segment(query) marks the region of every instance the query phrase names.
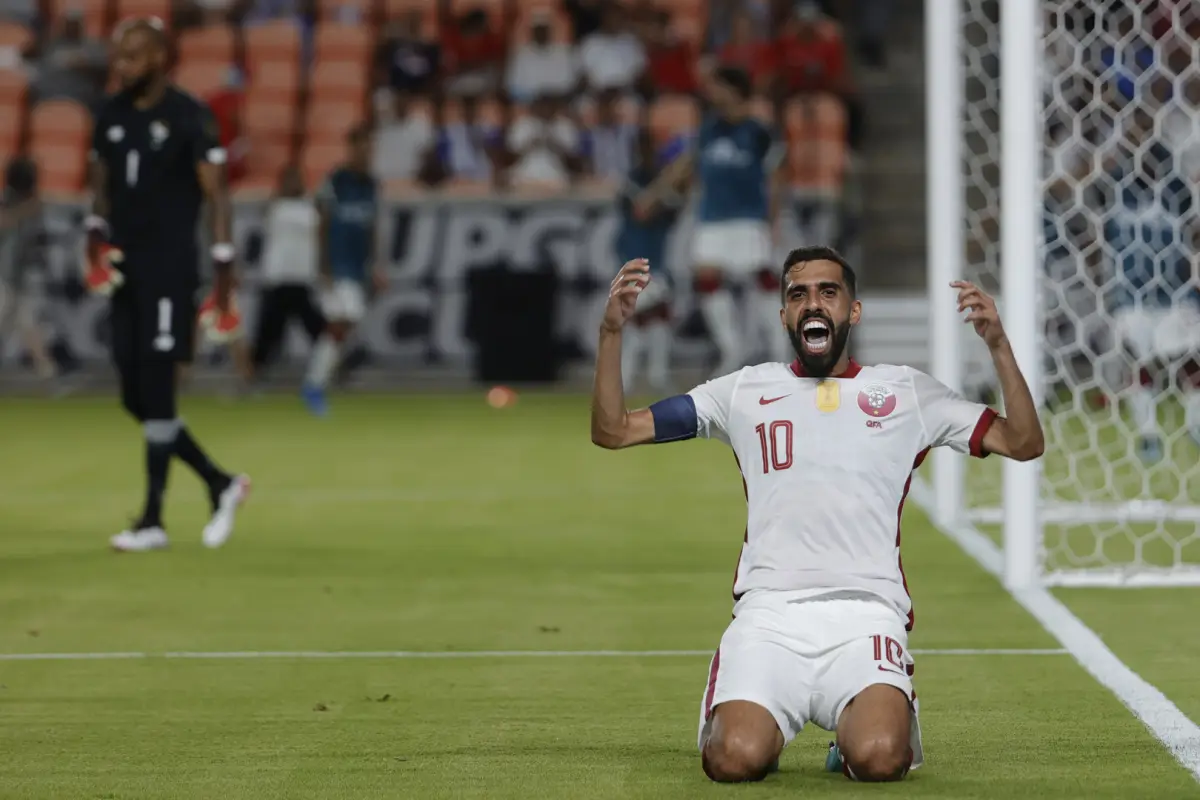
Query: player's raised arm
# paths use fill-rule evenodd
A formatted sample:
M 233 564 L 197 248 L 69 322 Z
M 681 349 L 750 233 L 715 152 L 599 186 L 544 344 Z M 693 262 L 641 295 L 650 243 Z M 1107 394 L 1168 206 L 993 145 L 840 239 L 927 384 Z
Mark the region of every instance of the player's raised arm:
M 1006 416 L 995 418 L 981 439 L 983 451 L 1022 461 L 1041 457 L 1045 448 L 1044 434 L 1033 398 L 1027 383 L 1021 372 L 1004 330 L 993 298 L 970 282 L 956 281 L 950 285 L 958 290 L 958 311 L 970 310 L 964 321 L 973 324 L 976 332 L 988 346 L 1001 388 Z
M 613 280 L 600 331 L 597 351 L 591 414 L 591 436 L 593 443 L 606 449 L 616 449 L 653 442 L 655 438 L 654 417 L 649 409 L 630 411 L 626 408 L 621 365 L 622 329 L 634 313 L 638 296 L 651 279 L 648 262 L 644 259 L 635 259 L 625 264 Z

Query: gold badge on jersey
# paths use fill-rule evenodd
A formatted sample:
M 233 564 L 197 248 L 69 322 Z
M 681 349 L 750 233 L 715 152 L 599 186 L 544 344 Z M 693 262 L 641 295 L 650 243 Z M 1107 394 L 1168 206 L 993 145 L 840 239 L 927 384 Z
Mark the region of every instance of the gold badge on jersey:
M 816 388 L 816 403 L 817 407 L 821 412 L 830 413 L 836 411 L 840 406 L 840 389 L 837 380 L 828 379 L 820 382 Z

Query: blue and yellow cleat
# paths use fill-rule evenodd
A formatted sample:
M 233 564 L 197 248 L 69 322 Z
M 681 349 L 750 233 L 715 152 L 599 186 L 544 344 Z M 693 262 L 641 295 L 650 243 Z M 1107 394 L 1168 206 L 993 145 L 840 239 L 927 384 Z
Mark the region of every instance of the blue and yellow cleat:
M 835 742 L 830 742 L 824 769 L 828 772 L 840 774 L 844 772 L 843 764 L 843 760 L 839 749 Z
M 301 397 L 307 408 L 314 416 L 321 417 L 326 417 L 328 414 L 328 406 L 325 391 L 319 387 L 305 383 L 301 390 Z

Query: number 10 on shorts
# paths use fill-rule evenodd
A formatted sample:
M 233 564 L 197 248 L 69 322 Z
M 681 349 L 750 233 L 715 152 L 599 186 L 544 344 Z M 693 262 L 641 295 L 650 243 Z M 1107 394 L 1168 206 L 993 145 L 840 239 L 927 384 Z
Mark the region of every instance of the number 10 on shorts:
M 897 672 L 902 675 L 907 675 L 907 670 L 903 662 L 904 652 L 902 645 L 891 637 L 880 635 L 872 635 L 872 639 L 874 651 L 874 659 L 878 664 L 878 670 L 888 672 Z

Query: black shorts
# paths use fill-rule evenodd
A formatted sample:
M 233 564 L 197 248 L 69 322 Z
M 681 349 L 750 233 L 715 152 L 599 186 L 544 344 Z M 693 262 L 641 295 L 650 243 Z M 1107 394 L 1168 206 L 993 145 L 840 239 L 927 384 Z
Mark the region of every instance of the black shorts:
M 168 284 L 153 286 L 141 285 L 135 279 L 126 281 L 113 295 L 110 316 L 112 357 L 117 364 L 135 364 L 151 358 L 186 363 L 193 359 L 197 311 L 196 290 L 191 283 L 173 287 Z

